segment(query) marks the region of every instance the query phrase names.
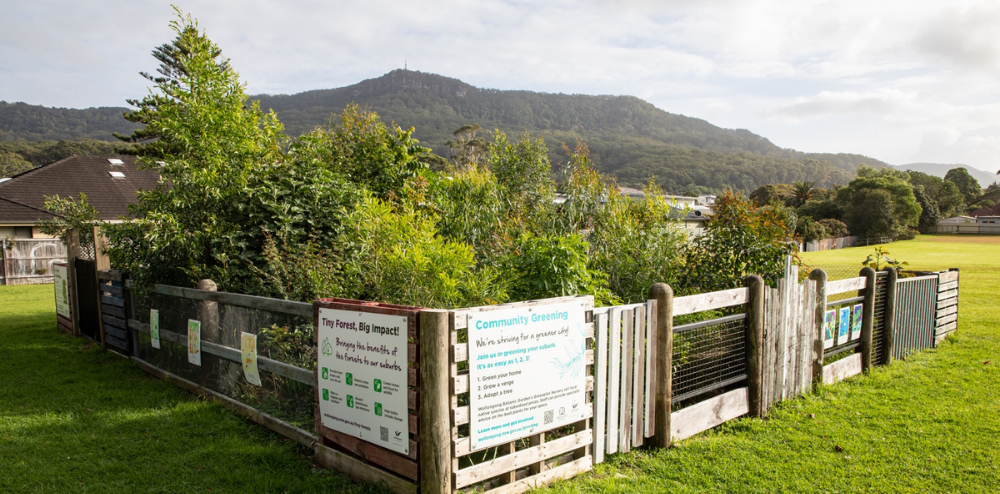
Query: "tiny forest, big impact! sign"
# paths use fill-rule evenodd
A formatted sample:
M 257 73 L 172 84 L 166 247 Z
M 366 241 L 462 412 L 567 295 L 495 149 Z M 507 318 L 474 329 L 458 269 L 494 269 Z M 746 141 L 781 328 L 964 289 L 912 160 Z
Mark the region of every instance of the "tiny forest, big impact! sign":
M 586 298 L 576 301 L 503 310 L 470 313 L 468 323 L 469 341 L 471 450 L 477 450 L 513 441 L 521 437 L 580 421 L 586 414 L 585 323 Z
M 409 431 L 407 390 L 407 316 L 319 308 L 317 321 L 319 350 L 318 355 L 319 379 L 318 394 L 322 426 L 347 434 L 399 453 L 409 454 Z

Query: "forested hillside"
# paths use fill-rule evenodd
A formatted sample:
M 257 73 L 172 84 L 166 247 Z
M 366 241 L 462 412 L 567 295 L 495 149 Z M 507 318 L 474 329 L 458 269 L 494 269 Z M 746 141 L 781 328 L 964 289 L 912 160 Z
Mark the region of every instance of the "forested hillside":
M 848 183 L 858 165 L 888 166 L 877 160 L 854 154 L 809 154 L 782 148 L 745 129 L 724 129 L 699 119 L 668 113 L 638 98 L 627 96 L 591 96 L 480 89 L 453 78 L 397 69 L 381 77 L 342 88 L 310 91 L 292 95 L 254 95 L 264 110 L 274 109 L 290 137 L 298 136 L 340 114 L 348 104 L 355 103 L 377 112 L 384 120 L 415 128 L 414 137 L 443 157 L 451 156 L 447 142 L 456 138 L 451 133 L 466 124 L 479 124 L 485 132 L 497 129 L 516 135 L 526 132 L 545 140 L 552 163 L 564 162 L 562 143 L 575 147 L 576 142 L 586 143 L 599 170 L 616 177 L 622 185 L 638 186 L 653 178 L 668 192 L 692 194 L 731 188 L 749 192 L 764 184 L 808 180 L 825 187 Z M 112 132 L 129 133 L 135 126 L 120 117 L 123 108 L 95 108 L 84 110 L 55 109 L 23 104 L 0 103 L 0 141 L 89 138 L 113 141 Z

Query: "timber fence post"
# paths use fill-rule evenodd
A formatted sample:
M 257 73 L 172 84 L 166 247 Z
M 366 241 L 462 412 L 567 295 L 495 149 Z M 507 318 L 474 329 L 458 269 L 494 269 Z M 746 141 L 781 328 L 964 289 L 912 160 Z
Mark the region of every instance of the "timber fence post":
M 107 248 L 107 239 L 101 234 L 101 225 L 94 225 L 93 228 L 95 270 L 94 277 L 97 283 L 95 295 L 98 317 L 99 339 L 102 347 L 106 352 L 107 348 L 106 334 L 104 326 L 103 313 L 103 300 L 102 291 L 100 287 L 102 283 L 99 274 L 101 270 L 110 270 L 110 263 L 109 258 L 106 252 Z
M 827 275 L 825 271 L 821 269 L 815 269 L 809 275 L 809 279 L 816 282 L 816 300 L 814 310 L 814 333 L 815 337 L 813 345 L 812 384 L 813 383 L 814 388 L 823 382 L 823 372 L 825 356 L 824 339 L 826 306 L 827 304 L 827 296 L 826 292 L 827 284 Z
M 747 379 L 749 414 L 758 418 L 763 416 L 763 364 L 764 342 L 764 280 L 758 275 L 750 275 L 744 278 L 744 284 L 748 289 L 748 300 L 746 308 L 747 329 L 747 346 L 746 350 L 747 366 Z
M 897 270 L 891 267 L 887 269 L 884 315 L 883 320 L 882 346 L 881 365 L 890 365 L 893 358 L 893 351 L 895 311 L 896 288 L 898 276 Z
M 219 337 L 219 317 L 218 302 L 202 300 L 197 302 L 197 316 L 201 324 L 201 340 L 219 344 L 225 344 Z M 211 388 L 209 384 L 212 378 L 217 376 L 218 389 L 229 390 L 231 383 L 226 382 L 222 374 L 226 366 L 222 365 L 214 359 L 209 359 L 202 362 L 203 375 L 206 377 L 202 384 L 207 388 Z M 196 289 L 217 292 L 217 285 L 212 279 L 201 279 L 196 286 Z M 239 335 L 235 335 L 238 347 L 240 342 Z
M 74 336 L 80 336 L 79 308 L 77 278 L 76 273 L 76 260 L 80 255 L 81 248 L 78 229 L 72 229 L 67 232 L 67 246 L 68 282 L 70 289 L 70 298 L 73 332 Z
M 862 372 L 867 373 L 870 371 L 872 359 L 872 345 L 874 314 L 874 306 L 876 286 L 876 271 L 870 267 L 864 267 L 860 272 L 860 276 L 866 277 L 866 287 L 863 294 L 864 298 L 863 305 L 863 314 L 859 348 L 861 355 Z
M 418 420 L 419 452 L 418 460 L 419 476 L 419 492 L 425 494 L 452 494 L 451 421 L 449 378 L 450 374 L 449 347 L 449 312 L 442 310 L 424 310 L 419 313 L 419 375 L 420 391 Z
M 673 292 L 670 286 L 664 283 L 657 283 L 650 288 L 648 298 L 656 300 L 657 307 L 656 350 L 655 374 L 656 378 L 655 389 L 654 434 L 652 438 L 652 447 L 657 448 L 668 448 L 671 443 L 672 378 L 673 314 Z

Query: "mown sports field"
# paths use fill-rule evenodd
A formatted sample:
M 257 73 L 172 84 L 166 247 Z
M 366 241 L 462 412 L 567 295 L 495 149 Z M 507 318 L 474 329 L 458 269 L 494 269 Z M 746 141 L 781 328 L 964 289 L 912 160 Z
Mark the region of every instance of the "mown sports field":
M 549 487 L 554 492 L 1000 492 L 1000 241 L 1000 237 L 958 236 L 927 236 L 886 246 L 892 256 L 907 261 L 912 270 L 961 269 L 961 296 L 958 333 L 940 346 L 800 398 L 776 406 L 767 420 L 741 419 L 675 445 L 667 451 L 641 451 L 613 456 L 589 474 Z M 51 285 L 0 288 L 0 492 L 376 492 L 374 487 L 353 485 L 332 472 L 314 469 L 308 451 L 211 403 L 201 401 L 147 375 L 124 360 L 56 330 Z M 805 254 L 805 262 L 816 264 L 859 264 L 873 249 L 866 247 Z

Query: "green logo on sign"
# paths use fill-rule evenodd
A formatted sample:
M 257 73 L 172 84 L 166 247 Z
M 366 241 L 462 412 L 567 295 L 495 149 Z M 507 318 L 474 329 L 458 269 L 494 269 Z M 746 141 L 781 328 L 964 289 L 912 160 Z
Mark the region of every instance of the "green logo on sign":
M 327 356 L 332 355 L 333 351 L 333 350 L 332 346 L 328 340 L 328 338 L 324 338 L 321 349 L 322 353 Z
M 374 391 L 380 393 L 382 392 L 382 381 L 379 379 L 374 379 Z
M 374 407 L 375 415 L 379 416 L 383 416 L 382 409 L 382 404 L 377 402 L 376 402 Z
M 322 369 L 322 379 L 324 379 L 324 380 L 328 379 L 328 368 L 324 367 Z
M 349 385 L 353 385 L 353 377 L 352 373 L 348 373 L 350 372 L 346 373 L 346 384 Z
M 351 395 L 347 395 L 347 400 L 346 400 L 348 408 L 354 408 L 354 397 Z
M 329 390 L 325 389 L 323 389 L 322 392 L 323 400 L 325 401 L 329 401 Z

